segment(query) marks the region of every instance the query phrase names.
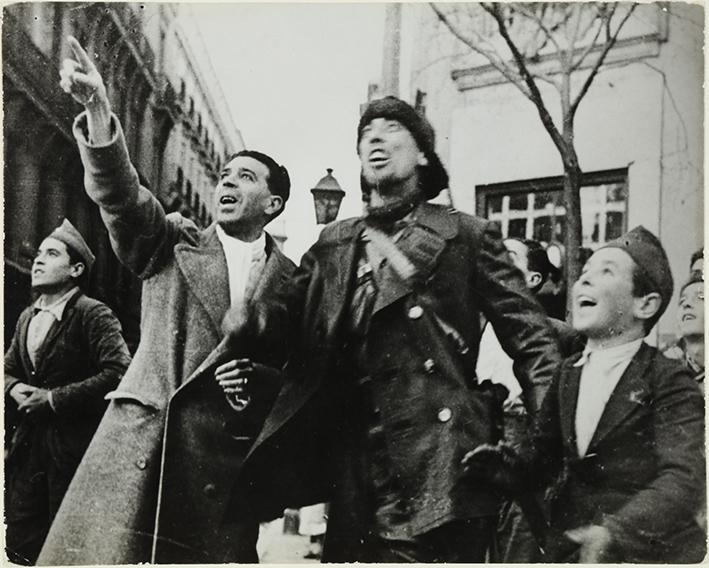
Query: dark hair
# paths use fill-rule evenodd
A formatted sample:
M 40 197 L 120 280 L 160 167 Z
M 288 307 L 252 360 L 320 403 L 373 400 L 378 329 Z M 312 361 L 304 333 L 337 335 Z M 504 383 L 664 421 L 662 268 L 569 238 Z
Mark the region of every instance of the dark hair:
M 229 161 L 241 156 L 253 158 L 266 166 L 268 170 L 268 175 L 267 182 L 268 188 L 272 195 L 281 197 L 283 201 L 283 205 L 279 211 L 272 218 L 277 217 L 284 209 L 290 194 L 290 178 L 287 170 L 284 166 L 280 165 L 272 158 L 266 154 L 253 150 L 242 150 L 230 156 Z
M 515 237 L 509 237 L 504 240 L 514 240 L 523 244 L 527 249 L 527 269 L 531 271 L 539 273 L 541 277 L 540 283 L 531 290 L 533 293 L 537 293 L 542 287 L 547 280 L 550 274 L 556 271 L 555 267 L 550 262 L 546 251 L 538 241 L 531 239 L 523 239 Z
M 85 259 L 73 248 L 67 244 L 60 240 L 65 245 L 69 258 L 70 264 L 74 265 L 75 264 L 80 263 L 84 266 L 84 270 L 80 276 L 75 279 L 76 283 L 81 289 L 85 289 L 88 284 L 89 274 L 89 268 L 87 264 Z
M 662 293 L 658 286 L 654 285 L 652 280 L 638 263 L 633 260 L 632 285 L 633 288 L 632 293 L 635 298 L 640 298 L 652 293 L 658 293 L 662 298 Z M 662 305 L 652 317 L 644 321 L 644 327 L 645 335 L 649 334 L 653 327 L 657 323 L 664 312 Z
M 692 268 L 692 267 L 696 261 L 704 258 L 704 249 L 702 246 L 702 248 L 694 252 L 691 256 L 690 263 L 689 262 L 690 272 Z

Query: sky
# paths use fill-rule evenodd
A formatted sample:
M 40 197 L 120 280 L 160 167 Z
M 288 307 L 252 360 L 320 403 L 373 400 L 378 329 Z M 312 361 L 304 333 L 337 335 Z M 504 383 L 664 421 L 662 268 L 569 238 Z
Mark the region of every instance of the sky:
M 356 132 L 360 104 L 366 101 L 368 83 L 379 80 L 381 73 L 384 4 L 234 4 L 205 4 L 189 6 L 193 22 L 198 28 L 231 113 L 247 147 L 267 153 L 288 169 L 291 179 L 291 196 L 285 212 L 277 221 L 276 232 L 286 232 L 285 252 L 296 262 L 316 239 L 320 229 L 316 227 L 313 200 L 310 191 L 330 168 L 346 193 L 338 219 L 360 214 L 359 163 L 356 153 Z

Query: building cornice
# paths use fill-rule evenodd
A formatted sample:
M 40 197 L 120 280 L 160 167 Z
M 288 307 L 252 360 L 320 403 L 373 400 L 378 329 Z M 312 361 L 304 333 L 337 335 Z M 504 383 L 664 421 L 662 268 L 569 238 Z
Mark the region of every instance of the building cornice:
M 619 40 L 606 56 L 604 66 L 658 57 L 660 53 L 660 44 L 666 37 L 660 29 L 657 33 Z M 509 80 L 490 64 L 453 69 L 450 75 L 460 92 L 497 85 L 509 83 Z M 528 63 L 530 72 L 534 75 L 554 75 L 560 73 L 560 66 L 556 53 L 548 53 L 539 56 L 537 61 Z M 591 68 L 596 62 L 602 51 L 602 46 L 597 46 L 592 50 L 579 67 L 577 71 Z M 578 48 L 575 54 L 580 55 L 585 48 Z

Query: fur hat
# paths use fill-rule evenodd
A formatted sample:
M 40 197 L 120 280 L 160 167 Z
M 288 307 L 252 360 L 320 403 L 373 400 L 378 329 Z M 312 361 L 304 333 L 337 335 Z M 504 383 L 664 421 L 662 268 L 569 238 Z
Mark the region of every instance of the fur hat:
M 80 233 L 71 223 L 68 219 L 64 219 L 60 226 L 55 229 L 48 237 L 53 238 L 62 242 L 69 248 L 81 257 L 86 267 L 86 273 L 89 273 L 95 261 L 95 257 Z
M 638 226 L 616 239 L 605 244 L 602 248 L 614 247 L 622 249 L 631 256 L 640 269 L 644 277 L 649 279 L 654 289 L 660 294 L 662 302 L 659 314 L 663 313 L 671 299 L 673 291 L 673 280 L 668 259 L 662 244 L 656 236 L 642 226 Z
M 388 96 L 383 98 L 374 100 L 367 105 L 360 119 L 357 132 L 357 143 L 358 149 L 364 128 L 376 118 L 384 118 L 398 121 L 409 131 L 428 161 L 428 165 L 420 166 L 421 170 L 420 179 L 424 196 L 426 200 L 436 197 L 442 190 L 448 188 L 449 177 L 435 150 L 435 134 L 433 128 L 426 118 L 405 102 L 392 96 Z M 361 179 L 362 190 L 367 193 L 370 189 L 364 186 L 364 179 Z

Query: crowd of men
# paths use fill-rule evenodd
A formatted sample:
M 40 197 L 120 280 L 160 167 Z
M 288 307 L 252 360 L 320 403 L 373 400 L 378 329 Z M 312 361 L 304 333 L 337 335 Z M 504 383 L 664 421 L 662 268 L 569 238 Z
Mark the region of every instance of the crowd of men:
M 214 224 L 203 230 L 179 214 L 166 215 L 156 198 L 140 184 L 99 72 L 75 38 L 68 38 L 75 58 L 63 61 L 60 86 L 85 108 L 72 127 L 85 170 L 85 192 L 99 207 L 117 257 L 143 280 L 141 340 L 131 362 L 115 318 L 106 306 L 83 295 L 80 286 L 93 261 L 91 250 L 68 220 L 41 243 L 31 274 L 37 301 L 22 314 L 5 361 L 6 406 L 19 416 L 6 457 L 7 554 L 16 563 L 32 565 L 259 562 L 256 550 L 260 522 L 281 516 L 285 508 L 329 502 L 323 562 L 700 562 L 706 553 L 704 425 L 703 258 L 696 258 L 679 298 L 681 338 L 666 356 L 643 341 L 673 299 L 673 279 L 662 243 L 640 226 L 594 251 L 572 290 L 572 325 L 548 318 L 534 297 L 553 270 L 539 242 L 502 238 L 494 223 L 429 202 L 449 185 L 430 123 L 405 102 L 389 96 L 369 103 L 356 130 L 364 214 L 328 225 L 297 267 L 281 253 L 264 227 L 284 210 L 291 189 L 287 170 L 266 154 L 248 149 L 237 154 L 224 167 L 214 193 Z

